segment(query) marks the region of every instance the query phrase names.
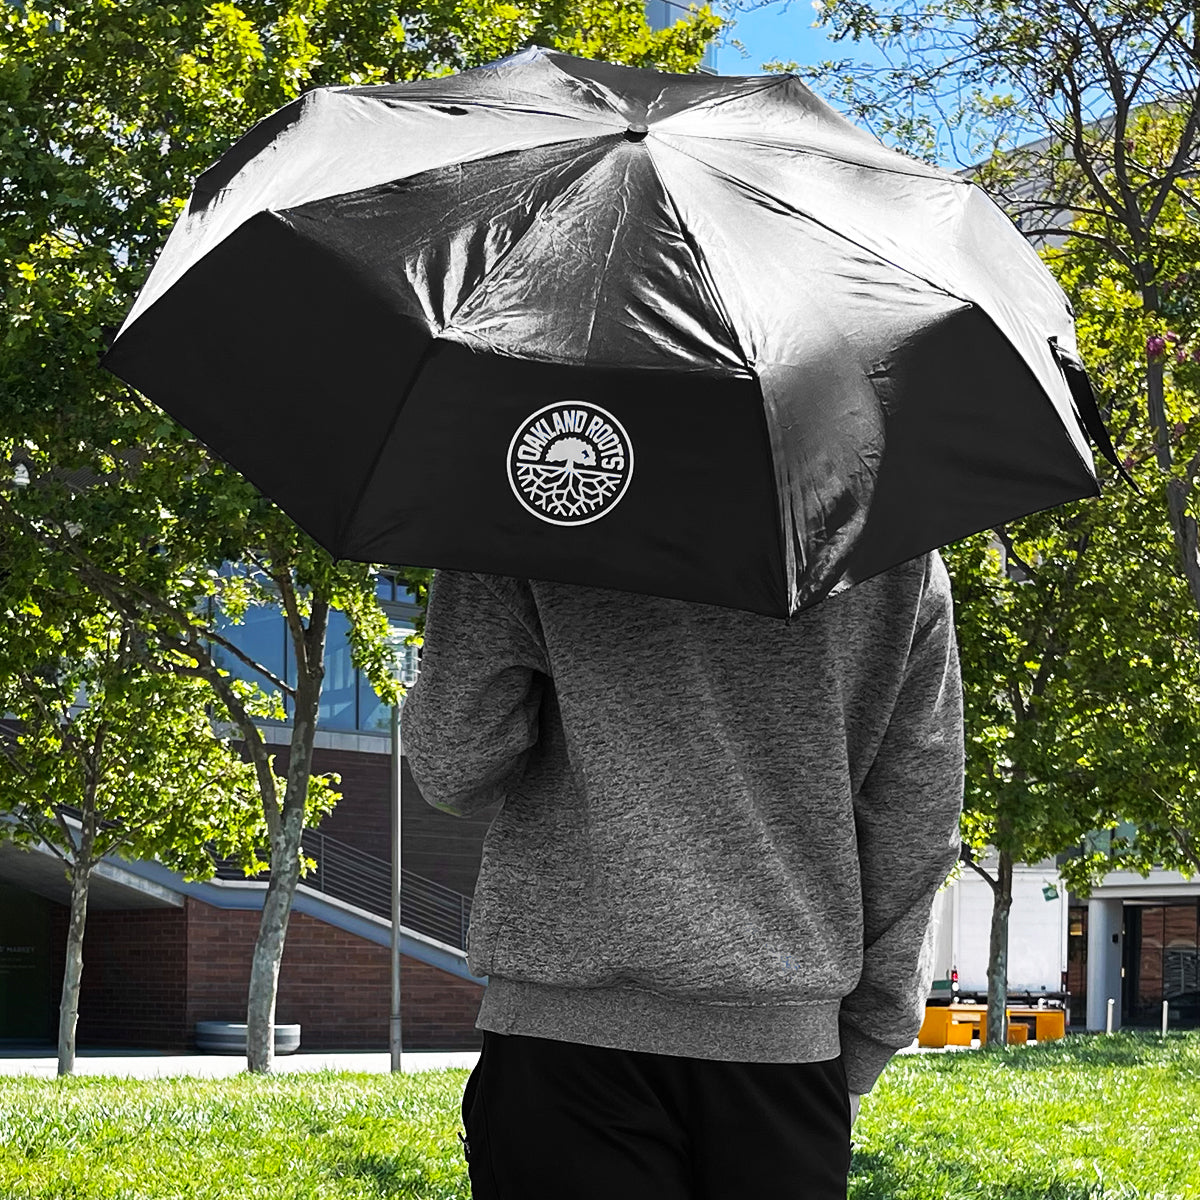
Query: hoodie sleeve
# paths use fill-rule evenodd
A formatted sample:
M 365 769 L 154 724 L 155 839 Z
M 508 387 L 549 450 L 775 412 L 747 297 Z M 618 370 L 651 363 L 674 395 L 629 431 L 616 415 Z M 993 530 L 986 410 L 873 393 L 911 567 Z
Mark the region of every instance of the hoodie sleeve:
M 427 803 L 442 811 L 464 818 L 502 799 L 522 776 L 539 733 L 538 716 L 548 664 L 532 599 L 522 581 L 451 571 L 436 571 L 430 587 L 419 675 L 402 708 L 402 744 L 412 775 Z
M 934 969 L 932 911 L 936 894 L 959 856 L 965 761 L 962 688 L 948 572 L 938 554 L 931 561 L 902 686 L 881 746 L 854 804 L 863 904 L 863 969 L 856 988 L 843 999 L 840 1012 L 840 1038 L 850 1092 L 868 1093 L 896 1051 L 908 1047 L 919 1031 Z

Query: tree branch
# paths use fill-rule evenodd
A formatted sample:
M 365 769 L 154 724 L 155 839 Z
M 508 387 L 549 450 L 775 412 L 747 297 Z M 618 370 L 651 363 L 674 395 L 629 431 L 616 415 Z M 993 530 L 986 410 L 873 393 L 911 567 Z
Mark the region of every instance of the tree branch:
M 43 813 L 38 813 L 38 821 L 32 820 L 24 806 L 11 810 L 13 816 L 17 823 L 35 837 L 51 851 L 68 868 L 72 863 L 46 835 L 45 824 L 54 824 L 53 818 L 49 818 Z M 73 844 L 69 839 L 68 844 Z
M 275 837 L 281 829 L 281 818 L 275 778 L 267 750 L 260 731 L 227 679 L 220 674 L 207 651 L 199 642 L 197 631 L 193 630 L 186 648 L 179 651 L 195 658 L 202 676 L 207 679 L 225 707 L 237 723 L 254 766 L 262 800 L 263 813 L 270 836 Z
M 294 699 L 295 689 L 249 656 L 233 643 L 216 632 L 211 626 L 194 620 L 190 614 L 159 595 L 144 588 L 127 578 L 114 575 L 98 565 L 66 530 L 60 530 L 58 535 L 50 534 L 31 523 L 0 494 L 0 506 L 6 510 L 43 544 L 60 552 L 65 552 L 78 561 L 89 584 L 125 616 L 136 621 L 142 616 L 128 598 L 130 594 L 154 611 L 170 618 L 177 627 L 188 630 L 203 629 L 205 639 L 219 645 L 252 669 L 261 674 L 286 695 Z
M 1072 147 L 1074 160 L 1089 180 L 1095 195 L 1103 200 L 1114 214 L 1121 214 L 1137 245 L 1142 239 L 1143 226 L 1131 210 L 1133 199 L 1128 194 L 1128 185 L 1124 178 L 1124 131 L 1126 126 L 1128 106 L 1118 78 L 1114 83 L 1113 74 L 1115 64 L 1109 69 L 1106 55 L 1106 70 L 1113 93 L 1114 105 L 1114 152 L 1116 156 L 1116 178 L 1125 195 L 1125 204 L 1121 203 L 1103 184 L 1086 152 L 1084 136 L 1085 122 L 1083 117 L 1080 92 L 1073 72 L 1068 69 L 1062 75 L 1064 95 L 1068 101 L 1071 112 L 1070 142 Z M 1102 36 L 1087 12 L 1086 5 L 1077 0 L 1068 1 L 1088 24 L 1104 53 Z
M 972 851 L 964 842 L 960 849 L 960 860 L 966 863 L 985 881 L 994 893 L 998 890 L 998 881 L 993 879 L 975 860 Z
M 1172 186 L 1179 198 L 1187 205 L 1193 208 L 1196 212 L 1200 213 L 1200 201 L 1198 201 L 1188 192 L 1180 188 L 1178 177 L 1172 181 Z
M 1163 805 L 1163 810 L 1166 815 L 1168 827 L 1175 838 L 1185 858 L 1195 865 L 1197 872 L 1200 872 L 1200 855 L 1191 841 L 1187 838 L 1182 829 L 1175 824 L 1174 806 L 1155 788 L 1150 789 Z M 1187 823 L 1181 810 L 1179 816 L 1185 827 Z
M 1035 570 L 1018 555 L 1004 525 L 992 528 L 1004 547 L 1007 558 L 1015 561 L 1022 571 L 1032 580 L 1036 578 Z
M 74 837 L 59 807 L 55 805 L 54 812 L 54 822 L 58 825 L 71 852 L 71 856 L 60 855 L 68 865 L 76 865 L 79 848 L 75 842 Z
M 1063 626 L 1060 621 L 1047 636 L 1045 649 L 1039 661 L 1039 668 L 1031 689 L 1031 697 L 1035 696 L 1041 698 L 1049 681 L 1052 670 L 1058 661 L 1057 656 L 1063 649 L 1059 636 Z M 1086 529 L 1075 545 L 1075 555 L 1067 571 L 1067 579 L 1064 594 L 1070 589 L 1078 572 L 1080 562 L 1090 542 L 1091 531 Z M 1060 606 L 1063 599 L 1063 594 L 1055 594 L 1055 606 Z
M 68 712 L 53 712 L 38 691 L 38 686 L 41 682 L 24 671 L 16 675 L 27 690 L 29 700 L 38 710 L 47 723 L 58 728 L 63 741 L 71 750 L 85 770 L 87 766 L 87 755 L 84 747 L 74 731 Z
M 1098 243 L 1115 258 L 1119 259 L 1128 268 L 1132 271 L 1135 260 L 1128 256 L 1121 247 L 1105 235 L 1097 234 L 1087 230 L 1051 226 L 1045 227 L 1021 228 L 1020 233 L 1027 235 L 1038 235 L 1061 236 L 1065 238 L 1078 238 Z M 1059 249 L 1057 253 L 1064 253 Z
M 305 627 L 300 614 L 290 568 L 286 564 L 286 556 L 282 555 L 276 545 L 271 541 L 269 548 L 271 555 L 271 568 L 268 573 L 279 591 L 297 659 L 297 675 L 307 675 L 309 668 L 307 643 L 305 635 Z

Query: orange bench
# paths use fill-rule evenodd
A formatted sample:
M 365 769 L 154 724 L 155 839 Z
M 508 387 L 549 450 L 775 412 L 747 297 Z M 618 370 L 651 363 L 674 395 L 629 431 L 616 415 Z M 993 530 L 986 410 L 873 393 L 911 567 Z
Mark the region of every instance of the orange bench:
M 948 1045 L 970 1045 L 977 1030 L 981 1046 L 987 1042 L 987 1005 L 960 1005 L 926 1006 L 924 1019 L 918 1035 L 918 1045 L 926 1047 L 943 1048 Z M 1023 1006 L 1005 1006 L 1008 1022 L 1007 1040 L 1008 1044 L 1024 1044 L 1029 1038 L 1029 1027 L 1021 1022 L 1013 1022 L 1012 1017 L 1034 1017 L 1034 1037 L 1039 1041 L 1065 1037 L 1065 1012 L 1060 1009 L 1045 1009 Z
M 1040 1008 L 1033 1006 L 1012 1006 L 1007 1009 L 1010 1019 L 1014 1016 L 1025 1019 L 1034 1017 L 1034 1026 L 1033 1037 L 1039 1042 L 1065 1038 L 1065 1011 L 1061 1009 Z M 1024 1024 L 1014 1027 L 1029 1028 Z M 1014 1026 L 1010 1024 L 1010 1032 Z

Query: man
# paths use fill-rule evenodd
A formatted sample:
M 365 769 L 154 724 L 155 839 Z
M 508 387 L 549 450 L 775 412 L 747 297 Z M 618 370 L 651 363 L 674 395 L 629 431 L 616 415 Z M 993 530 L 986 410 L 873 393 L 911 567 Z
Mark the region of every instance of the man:
M 964 762 L 961 682 L 948 574 L 935 551 L 841 592 L 785 621 L 723 608 L 593 588 L 447 571 L 434 574 L 420 677 L 404 708 L 404 744 L 414 778 L 430 805 L 464 817 L 501 802 L 484 841 L 468 939 L 469 969 L 489 979 L 477 1020 L 484 1046 L 463 1096 L 464 1141 L 474 1200 L 739 1200 L 753 1196 L 845 1200 L 857 1096 L 869 1092 L 893 1055 L 917 1036 L 932 975 L 930 924 L 935 895 L 958 857 Z

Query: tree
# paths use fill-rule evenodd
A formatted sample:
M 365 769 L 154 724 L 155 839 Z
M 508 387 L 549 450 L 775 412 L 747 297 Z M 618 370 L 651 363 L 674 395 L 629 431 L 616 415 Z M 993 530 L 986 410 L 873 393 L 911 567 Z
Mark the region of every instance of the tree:
M 301 842 L 304 827 L 333 808 L 337 776 L 312 775 L 312 750 L 321 689 L 329 611 L 336 608 L 349 616 L 353 661 L 391 703 L 398 697 L 386 616 L 375 599 L 371 567 L 361 564 L 337 564 L 231 470 L 207 459 L 204 449 L 177 432 L 174 445 L 162 437 L 156 459 L 137 452 L 118 457 L 98 452 L 104 474 L 52 465 L 71 457 L 72 441 L 96 453 L 96 440 L 80 437 L 88 413 L 79 409 L 68 441 L 27 410 L 21 422 L 25 444 L 13 449 L 26 483 L 0 490 L 0 527 L 14 543 L 20 537 L 34 543 L 57 571 L 69 572 L 75 592 L 107 606 L 131 627 L 136 663 L 148 674 L 202 684 L 210 704 L 234 727 L 255 779 L 271 871 L 253 956 L 247 1014 L 250 1069 L 268 1070 L 274 1057 L 272 1032 L 279 971 L 292 901 L 303 865 Z M 253 604 L 279 605 L 285 617 L 295 662 L 295 683 L 290 683 L 240 649 L 220 628 L 222 617 L 239 621 Z M 277 778 L 258 721 L 285 716 L 281 695 L 290 701 L 291 749 L 286 778 Z M 220 664 L 221 651 L 255 670 L 275 692 L 233 677 Z M 137 419 L 131 415 L 124 422 L 128 440 L 136 445 Z M 173 449 L 189 465 L 182 475 L 168 450 Z M 161 421 L 160 415 L 139 409 L 142 420 Z M 224 727 L 212 735 L 223 741 L 229 732 Z M 101 417 L 110 434 L 117 422 Z M 26 576 L 14 569 L 13 587 Z M 235 561 L 233 572 L 214 566 Z
M 62 564 L 48 562 L 42 546 L 30 544 L 18 555 L 12 537 L 4 539 L 6 574 L 0 585 L 0 610 L 6 633 L 0 641 L 0 711 L 17 719 L 0 731 L 0 831 L 22 844 L 42 843 L 61 859 L 72 889 L 58 1037 L 58 1074 L 73 1071 L 89 887 L 94 867 L 109 854 L 156 859 L 194 879 L 210 878 L 215 870 L 210 851 L 255 865 L 254 847 L 261 822 L 253 771 L 210 721 L 211 693 L 202 683 L 148 670 L 135 623 L 78 589 Z
M 384 616 L 374 597 L 369 566 L 334 562 L 240 477 L 146 401 L 97 366 L 107 338 L 121 322 L 199 174 L 257 121 L 311 87 L 405 80 L 456 72 L 502 56 L 534 41 L 577 54 L 679 71 L 692 70 L 722 23 L 706 6 L 664 32 L 648 30 L 641 0 L 597 0 L 536 6 L 469 0 L 457 7 L 336 0 L 157 4 L 144 0 L 37 1 L 0 10 L 0 166 L 10 200 L 1 232 L 0 455 L 37 485 L 20 490 L 0 479 L 0 520 L 68 560 L 75 579 L 132 625 L 158 669 L 203 682 L 234 722 L 256 773 L 270 845 L 271 878 L 254 956 L 248 1012 L 248 1065 L 257 1072 L 270 1069 L 276 986 L 305 823 L 332 795 L 313 796 L 312 747 L 323 676 L 326 626 L 331 607 L 349 615 L 354 659 L 384 700 L 396 700 Z M 204 612 L 208 603 L 230 613 L 256 599 L 281 606 L 298 668 L 294 687 L 242 653 Z M 254 668 L 291 705 L 292 735 L 288 777 L 281 795 L 250 704 L 213 657 L 217 647 Z M 79 473 L 93 482 L 82 490 L 43 487 L 59 472 Z M 245 577 L 220 575 L 224 561 L 244 564 Z
M 805 73 L 814 89 L 844 98 L 852 115 L 893 139 L 900 151 L 936 163 L 937 129 L 911 102 L 920 95 L 939 105 L 941 84 L 961 98 L 945 121 L 953 149 L 956 129 L 974 133 L 976 117 L 994 123 L 995 132 L 972 144 L 973 175 L 1029 238 L 1063 234 L 1055 215 L 1074 216 L 1065 246 L 1038 250 L 1074 302 L 1081 352 L 1101 395 L 1102 413 L 1140 474 L 1145 497 L 1112 486 L 1102 463 L 1105 496 L 1028 517 L 994 532 L 1022 583 L 1008 578 L 985 533 L 947 550 L 959 615 L 969 751 L 963 858 L 993 886 L 994 902 L 989 969 L 989 1041 L 1002 1042 L 1012 864 L 1076 848 L 1087 832 L 1135 821 L 1137 838 L 1113 837 L 1108 850 L 1088 849 L 1065 862 L 1061 877 L 1082 895 L 1111 867 L 1175 866 L 1187 875 L 1200 864 L 1200 804 L 1188 749 L 1198 735 L 1196 677 L 1200 585 L 1195 480 L 1200 464 L 1196 406 L 1198 344 L 1194 284 L 1184 287 L 1197 257 L 1196 137 L 1200 129 L 1200 45 L 1194 6 L 1118 1 L 1100 12 L 1080 0 L 1060 4 L 996 1 L 982 8 L 950 0 L 883 12 L 856 0 L 827 0 L 817 23 L 834 25 L 833 39 L 869 37 L 885 51 L 899 42 L 905 59 L 885 68 L 827 61 Z M 989 841 L 1000 854 L 997 879 L 985 874 L 974 859 Z M 1093 88 L 1103 89 L 1110 115 L 1093 121 L 1084 100 Z M 1009 149 L 1003 143 L 1030 130 L 1041 140 Z M 986 96 L 975 84 L 1011 86 L 1012 94 Z

